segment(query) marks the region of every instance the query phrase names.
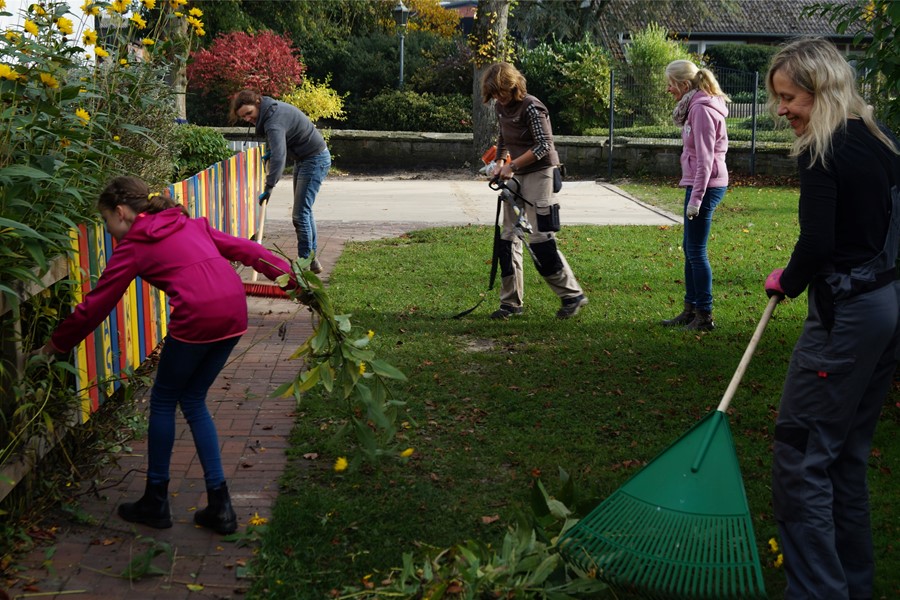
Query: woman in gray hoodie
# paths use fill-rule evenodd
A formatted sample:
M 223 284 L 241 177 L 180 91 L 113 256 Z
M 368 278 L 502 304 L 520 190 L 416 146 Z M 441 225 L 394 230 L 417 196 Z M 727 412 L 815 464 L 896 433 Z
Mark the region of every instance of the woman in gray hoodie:
M 331 156 L 323 137 L 306 115 L 294 106 L 260 94 L 253 90 L 244 89 L 236 94 L 231 103 L 232 118 L 242 120 L 254 125 L 258 136 L 265 135 L 267 142 L 268 169 L 264 192 L 258 197 L 261 204 L 268 201 L 272 190 L 281 177 L 289 155 L 294 160 L 293 181 L 294 200 L 292 218 L 298 241 L 298 257 L 302 259 L 313 256 L 310 268 L 315 274 L 323 271 L 317 256 L 317 230 L 312 208 L 321 185 L 328 173 L 331 163 Z

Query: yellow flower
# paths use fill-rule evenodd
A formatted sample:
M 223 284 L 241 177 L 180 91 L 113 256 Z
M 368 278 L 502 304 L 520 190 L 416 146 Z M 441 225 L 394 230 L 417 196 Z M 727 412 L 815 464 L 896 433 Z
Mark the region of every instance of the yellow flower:
M 130 17 L 130 21 L 136 25 L 138 29 L 145 29 L 147 26 L 146 21 L 139 15 L 135 14 Z
M 367 333 L 368 338 L 371 339 L 374 337 L 375 333 L 373 330 L 369 330 Z
M 364 362 L 361 362 L 359 365 L 359 374 L 362 375 L 364 374 L 366 370 L 366 366 Z
M 122 58 L 122 59 L 119 60 L 119 64 L 123 66 L 128 66 L 128 64 L 129 64 L 127 59 Z
M 774 568 L 780 568 L 783 564 L 783 554 L 778 554 L 778 555 L 773 564 Z
M 142 3 L 144 7 L 148 10 L 154 10 L 154 9 L 156 5 L 156 0 L 142 0 Z
M 60 144 L 61 148 L 67 148 L 71 145 L 71 141 L 66 138 L 61 138 L 60 140 Z
M 94 52 L 97 57 L 104 58 L 109 56 L 109 54 L 105 49 L 100 46 L 96 46 L 94 50 Z
M 192 8 L 189 10 L 189 14 L 195 17 L 199 17 L 203 16 L 203 11 L 198 8 Z
M 348 467 L 348 460 L 344 457 L 340 457 L 335 461 L 334 468 L 335 472 L 341 472 L 345 471 Z
M 6 0 L 0 0 L 0 10 L 2 10 L 6 8 Z
M 0 77 L 9 80 L 16 80 L 18 77 L 18 73 L 14 69 L 9 66 L 5 64 L 0 64 Z
M 16 32 L 8 30 L 4 35 L 4 36 L 9 42 L 14 44 L 17 43 L 21 40 L 21 35 Z
M 85 0 L 84 4 L 81 7 L 82 12 L 87 15 L 95 16 L 99 15 L 99 7 L 95 5 L 92 0 Z
M 113 141 L 118 142 L 120 141 L 120 136 L 116 135 L 113 136 Z
M 412 448 L 407 448 L 407 449 L 402 452 L 401 452 L 400 456 L 406 458 L 410 456 L 414 453 L 414 449 Z
M 24 28 L 26 32 L 32 35 L 36 36 L 38 33 L 38 26 L 34 22 L 30 20 L 26 20 L 24 24 Z
M 45 9 L 39 4 L 32 4 L 30 8 L 33 8 L 36 15 L 41 16 L 45 16 L 47 13 Z
M 59 87 L 59 83 L 57 79 L 48 73 L 41 73 L 40 76 L 41 82 L 46 86 L 50 88 L 54 89 Z
M 82 120 L 85 124 L 90 121 L 90 115 L 84 108 L 80 108 L 75 111 L 75 116 Z
M 258 526 L 267 524 L 268 520 L 266 518 L 258 516 L 258 512 L 255 512 L 253 518 L 252 516 L 248 522 L 248 524 L 252 526 Z
M 65 35 L 70 35 L 73 31 L 73 23 L 70 19 L 63 17 L 57 18 L 56 24 L 61 33 Z
M 177 12 L 177 11 L 173 13 L 175 17 L 181 18 L 185 15 L 181 12 Z
M 87 46 L 91 46 L 96 44 L 97 40 L 97 33 L 92 30 L 88 29 L 84 31 L 82 38 L 83 43 Z
M 779 551 L 779 547 L 777 542 L 775 538 L 770 538 L 768 542 L 771 554 L 772 553 L 776 553 Z
M 129 2 L 125 0 L 114 0 L 111 4 L 107 11 L 111 13 L 113 12 L 121 14 L 124 14 L 128 9 Z
M 169 3 L 172 9 L 176 9 L 180 6 L 187 4 L 187 0 L 169 0 Z
M 151 46 L 155 44 L 155 40 L 148 38 L 144 38 L 141 43 L 145 46 Z

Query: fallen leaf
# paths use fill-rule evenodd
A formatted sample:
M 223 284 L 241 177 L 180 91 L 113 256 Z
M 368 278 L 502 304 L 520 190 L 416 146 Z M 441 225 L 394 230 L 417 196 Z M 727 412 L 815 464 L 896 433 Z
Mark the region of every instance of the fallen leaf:
M 303 455 L 303 458 L 309 460 L 315 460 L 319 457 L 318 453 L 307 453 Z
M 499 520 L 500 519 L 499 515 L 494 515 L 490 516 L 482 516 L 481 518 L 481 522 L 486 525 L 489 524 L 493 523 Z
M 193 592 L 199 592 L 204 590 L 204 586 L 200 584 L 187 584 L 186 586 L 188 590 L 192 591 Z

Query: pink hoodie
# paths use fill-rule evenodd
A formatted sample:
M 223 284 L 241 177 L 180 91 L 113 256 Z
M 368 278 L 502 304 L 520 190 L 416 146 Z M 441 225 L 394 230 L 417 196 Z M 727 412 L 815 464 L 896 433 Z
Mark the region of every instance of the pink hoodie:
M 682 177 L 678 186 L 693 188 L 689 202 L 690 205 L 699 206 L 708 188 L 728 186 L 728 176 L 725 159 L 728 147 L 728 142 L 725 119 L 728 110 L 722 97 L 709 95 L 700 90 L 691 98 L 686 121 L 682 129 L 683 149 L 681 156 Z
M 190 219 L 176 207 L 153 214 L 141 213 L 117 246 L 95 287 L 53 333 L 51 343 L 59 352 L 68 352 L 100 324 L 114 308 L 137 275 L 168 295 L 171 309 L 168 332 L 173 338 L 190 343 L 205 343 L 242 335 L 247 329 L 247 302 L 242 282 L 229 261 L 238 261 L 273 279 L 290 271 L 290 265 L 254 241 L 234 237 L 211 228 L 206 219 Z

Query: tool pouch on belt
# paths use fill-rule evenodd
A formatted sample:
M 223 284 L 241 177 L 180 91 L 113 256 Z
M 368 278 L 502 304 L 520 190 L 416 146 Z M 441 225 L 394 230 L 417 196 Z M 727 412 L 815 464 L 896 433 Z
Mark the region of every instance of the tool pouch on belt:
M 560 165 L 553 168 L 553 193 L 559 193 L 562 188 L 562 183 L 563 171 L 564 167 Z
M 561 228 L 559 214 L 559 204 L 555 203 L 547 206 L 539 206 L 535 207 L 538 230 L 540 232 L 558 232 Z

